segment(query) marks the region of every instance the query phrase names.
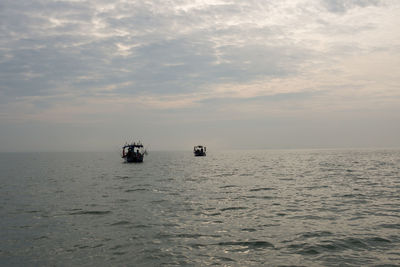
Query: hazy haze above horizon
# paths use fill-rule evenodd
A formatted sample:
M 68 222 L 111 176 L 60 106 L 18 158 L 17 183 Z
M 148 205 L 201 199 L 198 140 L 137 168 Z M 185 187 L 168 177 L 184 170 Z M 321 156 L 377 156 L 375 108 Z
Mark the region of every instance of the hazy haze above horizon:
M 195 144 L 203 144 L 213 149 L 377 147 L 400 147 L 400 0 L 323 0 L 241 1 L 216 0 L 140 1 L 71 0 L 59 1 L 39 0 L 25 1 L 3 0 L 0 4 L 0 151 L 114 150 L 127 141 L 140 140 L 154 150 L 190 150 Z

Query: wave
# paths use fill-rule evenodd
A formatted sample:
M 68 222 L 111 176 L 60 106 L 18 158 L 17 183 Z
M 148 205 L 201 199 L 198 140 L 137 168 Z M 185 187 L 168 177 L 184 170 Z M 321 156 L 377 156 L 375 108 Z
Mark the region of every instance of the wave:
M 265 248 L 274 248 L 274 246 L 272 243 L 265 241 L 229 241 L 225 242 L 220 242 L 216 244 L 219 246 L 235 246 L 246 247 L 250 249 Z
M 151 191 L 149 189 L 143 188 L 138 188 L 136 189 L 128 189 L 124 191 L 126 192 L 130 192 L 145 191 Z
M 400 229 L 400 224 L 383 224 L 379 225 L 379 227 L 391 229 Z
M 357 250 L 355 251 L 364 250 L 368 250 L 379 247 L 383 247 L 388 245 L 392 243 L 391 241 L 385 238 L 379 237 L 358 238 L 352 237 L 342 239 L 324 240 L 317 244 L 312 244 L 305 242 L 302 243 L 289 245 L 288 248 L 294 250 L 295 253 L 306 255 L 314 255 L 324 253 L 329 253 L 338 251 L 351 250 Z
M 229 188 L 234 188 L 239 186 L 233 185 L 226 185 L 224 186 L 223 186 L 218 187 L 222 189 Z
M 333 234 L 332 232 L 328 231 L 317 231 L 313 232 L 308 232 L 301 234 L 300 238 L 310 238 L 321 237 L 332 236 Z
M 125 220 L 121 221 L 120 221 L 113 223 L 109 224 L 112 226 L 127 225 L 131 224 L 131 222 L 127 221 L 123 221 Z
M 111 213 L 111 211 L 103 211 L 94 210 L 90 211 L 80 211 L 69 213 L 69 215 L 103 215 Z
M 275 188 L 265 187 L 263 188 L 259 188 L 251 189 L 248 191 L 253 192 L 264 191 L 275 190 Z
M 229 208 L 225 208 L 219 209 L 222 211 L 237 210 L 244 210 L 248 208 L 246 207 L 227 207 Z

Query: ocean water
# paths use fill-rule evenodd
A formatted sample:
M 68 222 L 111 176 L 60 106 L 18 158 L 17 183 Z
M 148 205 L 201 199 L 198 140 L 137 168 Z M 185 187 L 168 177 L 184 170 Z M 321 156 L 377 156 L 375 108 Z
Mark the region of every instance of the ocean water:
M 206 157 L 194 157 L 191 152 L 150 152 L 142 164 L 125 164 L 117 153 L 0 153 L 0 266 L 253 266 L 400 266 L 400 150 L 275 150 L 253 151 L 210 151 Z

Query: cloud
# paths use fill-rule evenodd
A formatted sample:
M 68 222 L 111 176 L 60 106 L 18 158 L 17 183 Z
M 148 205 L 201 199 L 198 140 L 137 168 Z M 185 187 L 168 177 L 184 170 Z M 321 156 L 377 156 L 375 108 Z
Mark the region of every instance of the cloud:
M 0 121 L 38 121 L 76 123 L 95 121 L 110 114 L 116 119 L 125 119 L 125 113 L 131 110 L 144 116 L 170 116 L 184 120 L 191 118 L 203 119 L 207 116 L 211 120 L 231 114 L 248 119 L 257 117 L 282 114 L 296 116 L 344 110 L 393 110 L 398 102 L 400 34 L 395 28 L 400 22 L 400 2 L 392 0 L 314 0 L 256 1 L 234 2 L 226 0 L 137 1 L 56 1 L 34 0 L 27 3 L 5 0 L 0 5 Z
M 350 9 L 357 7 L 362 7 L 362 8 L 370 6 L 376 6 L 382 4 L 382 1 L 374 0 L 321 0 L 321 1 L 328 11 L 336 13 L 344 13 Z

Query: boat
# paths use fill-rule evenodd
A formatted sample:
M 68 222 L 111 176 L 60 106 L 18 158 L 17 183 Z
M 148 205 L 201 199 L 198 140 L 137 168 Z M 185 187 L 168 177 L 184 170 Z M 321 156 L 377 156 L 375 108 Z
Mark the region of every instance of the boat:
M 193 151 L 195 156 L 206 156 L 206 147 L 201 145 L 196 145 L 198 146 L 194 146 L 194 150 Z
M 138 163 L 143 162 L 144 155 L 146 154 L 146 149 L 145 151 L 144 147 L 141 142 L 137 142 L 137 143 L 134 142 L 130 144 L 125 144 L 122 148 L 122 158 L 124 158 L 127 163 L 137 162 Z

